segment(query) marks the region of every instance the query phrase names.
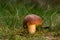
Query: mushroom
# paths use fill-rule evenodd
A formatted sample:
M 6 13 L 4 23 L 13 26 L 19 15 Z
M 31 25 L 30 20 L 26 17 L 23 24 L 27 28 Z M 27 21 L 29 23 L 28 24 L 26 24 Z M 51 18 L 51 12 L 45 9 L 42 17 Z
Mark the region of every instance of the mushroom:
M 26 28 L 27 28 L 27 29 L 30 34 L 34 34 L 36 31 L 36 24 L 37 26 L 42 24 L 42 20 L 40 16 L 34 14 L 30 14 L 26 16 L 23 21 L 23 27 Z

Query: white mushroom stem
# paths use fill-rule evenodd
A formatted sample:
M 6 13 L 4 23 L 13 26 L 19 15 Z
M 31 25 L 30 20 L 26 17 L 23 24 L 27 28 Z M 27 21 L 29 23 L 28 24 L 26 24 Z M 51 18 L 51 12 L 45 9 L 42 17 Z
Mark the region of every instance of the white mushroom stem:
M 28 25 L 28 30 L 30 34 L 34 34 L 36 31 L 36 25 Z

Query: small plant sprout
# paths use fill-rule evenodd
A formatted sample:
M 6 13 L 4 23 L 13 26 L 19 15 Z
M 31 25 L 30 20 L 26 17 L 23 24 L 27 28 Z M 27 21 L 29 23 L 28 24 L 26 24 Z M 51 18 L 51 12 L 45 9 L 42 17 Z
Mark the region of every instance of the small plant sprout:
M 30 14 L 26 16 L 23 21 L 23 27 L 26 28 L 27 28 L 27 29 L 30 34 L 34 34 L 36 31 L 36 26 L 41 25 L 42 25 L 42 20 L 40 16 L 34 14 Z

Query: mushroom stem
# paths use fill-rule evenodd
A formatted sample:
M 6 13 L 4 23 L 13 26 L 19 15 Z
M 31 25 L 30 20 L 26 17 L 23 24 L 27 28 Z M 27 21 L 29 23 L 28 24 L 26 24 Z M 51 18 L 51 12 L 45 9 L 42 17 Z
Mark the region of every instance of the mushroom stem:
M 28 31 L 30 34 L 34 34 L 36 31 L 36 25 L 28 25 Z

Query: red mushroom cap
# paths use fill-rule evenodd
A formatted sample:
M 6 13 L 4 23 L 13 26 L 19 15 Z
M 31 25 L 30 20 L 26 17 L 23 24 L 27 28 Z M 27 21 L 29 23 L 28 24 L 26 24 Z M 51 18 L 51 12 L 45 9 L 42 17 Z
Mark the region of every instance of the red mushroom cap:
M 33 25 L 33 24 L 37 25 L 41 25 L 42 24 L 42 20 L 40 16 L 33 14 L 29 14 L 31 15 L 27 15 L 24 20 L 24 23 L 28 25 Z

